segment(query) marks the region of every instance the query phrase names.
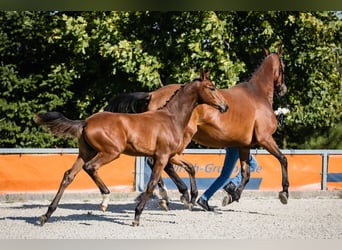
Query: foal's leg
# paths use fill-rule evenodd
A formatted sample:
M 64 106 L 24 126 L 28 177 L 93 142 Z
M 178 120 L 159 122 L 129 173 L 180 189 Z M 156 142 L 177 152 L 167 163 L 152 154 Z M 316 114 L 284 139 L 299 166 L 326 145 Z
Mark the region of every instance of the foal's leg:
M 168 163 L 165 167 L 164 170 L 169 176 L 173 182 L 174 182 L 178 189 L 181 194 L 182 194 L 180 198 L 181 202 L 183 202 L 189 209 L 190 196 L 189 198 L 188 188 L 187 186 L 179 176 L 175 170 L 173 166 L 174 165 L 169 162 Z
M 167 190 L 167 188 L 164 182 L 162 177 L 161 176 L 157 184 L 159 189 L 159 193 L 161 197 L 161 198 L 159 201 L 159 205 L 163 210 L 168 211 L 169 200 Z M 147 165 L 151 168 L 149 169 L 153 170 L 153 167 L 154 161 L 152 157 L 148 157 L 147 160 Z
M 189 202 L 188 205 L 189 210 L 192 210 L 193 206 L 195 205 L 196 199 L 198 195 L 198 191 L 196 183 L 195 174 L 195 170 L 192 164 L 179 155 L 176 155 L 170 159 L 170 163 L 171 162 L 184 168 L 187 172 L 189 174 L 191 191 L 190 190 L 191 196 L 190 204 Z M 186 202 L 190 201 L 187 199 Z M 182 197 L 186 199 L 187 197 Z M 179 178 L 178 174 L 177 177 Z
M 40 217 L 40 225 L 43 226 L 48 220 L 56 209 L 61 198 L 64 192 L 68 185 L 72 182 L 75 177 L 79 172 L 81 170 L 84 163 L 83 159 L 79 156 L 78 156 L 77 160 L 76 160 L 71 169 L 67 170 L 64 174 L 64 176 L 57 193 L 51 204 L 50 204 L 46 213 Z
M 175 171 L 173 165 L 169 162 L 168 162 L 164 169 L 164 170 L 175 184 L 182 195 L 180 199 L 184 204 L 188 207 L 190 200 L 188 192 L 188 187 L 178 175 Z M 167 193 L 167 189 L 163 181 L 162 177 L 161 177 L 158 182 L 159 192 L 161 196 L 161 200 L 160 200 L 159 204 L 161 208 L 167 211 L 168 210 L 169 200 Z M 150 156 L 147 162 L 150 168 L 153 169 L 153 160 Z
M 90 171 L 90 170 L 85 168 L 85 164 L 83 167 L 83 168 L 86 172 L 92 179 L 95 183 L 99 189 L 102 195 L 103 201 L 102 199 L 101 208 L 103 212 L 105 212 L 108 206 L 110 192 L 109 190 L 102 180 L 98 175 L 97 171 Z
M 148 199 L 149 199 L 153 192 L 161 176 L 161 173 L 168 160 L 168 157 L 165 157 L 161 158 L 156 158 L 154 161 L 154 165 L 152 169 L 152 171 L 149 182 L 148 183 L 147 188 L 143 195 L 141 199 L 138 203 L 135 209 L 135 215 L 134 220 L 132 224 L 132 226 L 139 226 L 140 221 L 140 217 L 143 210 Z

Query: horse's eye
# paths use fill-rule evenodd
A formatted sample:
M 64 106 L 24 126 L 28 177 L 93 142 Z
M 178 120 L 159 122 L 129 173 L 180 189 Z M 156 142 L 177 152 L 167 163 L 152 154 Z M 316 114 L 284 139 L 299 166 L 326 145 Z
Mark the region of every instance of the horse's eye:
M 215 91 L 217 89 L 214 87 L 209 87 L 210 91 Z

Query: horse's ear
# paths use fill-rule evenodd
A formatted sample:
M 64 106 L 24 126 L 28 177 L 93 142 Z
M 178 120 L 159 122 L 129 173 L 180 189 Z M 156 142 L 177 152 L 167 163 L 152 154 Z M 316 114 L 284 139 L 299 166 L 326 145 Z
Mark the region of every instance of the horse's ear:
M 282 52 L 282 45 L 279 45 L 278 48 L 278 55 L 281 56 Z
M 270 53 L 268 49 L 264 48 L 263 49 L 265 54 L 267 57 Z
M 205 73 L 205 79 L 209 79 L 210 71 L 209 71 Z
M 205 69 L 201 68 L 200 73 L 200 78 L 201 80 L 205 80 L 206 78 L 206 73 L 205 75 L 204 70 Z

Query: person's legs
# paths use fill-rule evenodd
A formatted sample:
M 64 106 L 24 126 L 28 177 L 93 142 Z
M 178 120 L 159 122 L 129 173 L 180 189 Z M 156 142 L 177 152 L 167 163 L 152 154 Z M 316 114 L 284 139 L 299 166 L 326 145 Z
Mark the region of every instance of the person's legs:
M 199 199 L 197 203 L 205 209 L 208 210 L 212 211 L 207 202 L 217 190 L 221 188 L 226 182 L 229 178 L 236 164 L 237 160 L 239 156 L 238 151 L 238 149 L 234 147 L 227 147 L 226 150 L 226 154 L 223 166 L 220 175 L 210 186 L 202 195 Z

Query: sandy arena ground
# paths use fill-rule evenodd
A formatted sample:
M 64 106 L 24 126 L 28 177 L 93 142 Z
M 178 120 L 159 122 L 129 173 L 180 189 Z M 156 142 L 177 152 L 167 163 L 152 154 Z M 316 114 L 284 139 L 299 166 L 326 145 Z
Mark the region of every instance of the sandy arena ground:
M 134 200 L 138 193 L 112 194 L 110 203 L 106 212 L 102 212 L 99 207 L 101 196 L 97 193 L 90 194 L 65 193 L 57 209 L 50 219 L 43 227 L 38 224 L 39 216 L 45 213 L 54 193 L 48 194 L 32 194 L 0 195 L 0 239 L 342 239 L 342 191 L 291 192 L 288 204 L 283 206 L 277 198 L 277 192 L 245 191 L 239 203 L 234 203 L 225 207 L 221 206 L 223 192 L 219 191 L 210 201 L 210 205 L 216 206 L 216 212 L 205 212 L 196 205 L 192 211 L 187 210 L 179 200 L 179 193 L 170 191 L 171 203 L 167 212 L 160 209 L 158 205 L 158 200 L 156 196 L 149 200 L 142 214 L 139 227 L 131 227 L 134 216 L 134 211 L 136 204 Z

